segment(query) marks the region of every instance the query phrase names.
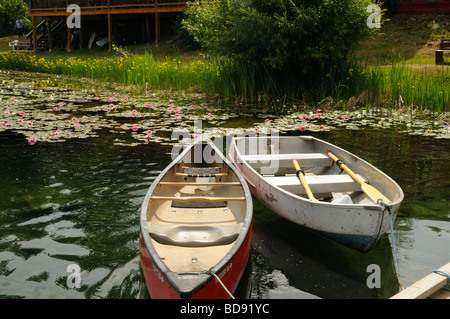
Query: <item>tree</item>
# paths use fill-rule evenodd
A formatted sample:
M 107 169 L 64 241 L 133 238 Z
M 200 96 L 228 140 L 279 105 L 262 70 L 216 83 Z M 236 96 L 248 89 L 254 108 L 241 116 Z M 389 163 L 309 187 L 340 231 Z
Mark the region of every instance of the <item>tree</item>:
M 186 11 L 186 17 L 183 23 L 185 27 L 201 45 L 216 55 L 225 56 L 232 59 L 256 64 L 265 69 L 273 76 L 290 74 L 295 79 L 307 79 L 313 83 L 335 68 L 344 64 L 353 46 L 374 31 L 367 26 L 368 13 L 367 8 L 373 2 L 369 0 L 204 0 L 191 4 Z
M 24 31 L 30 30 L 29 8 L 27 3 L 23 0 L 0 0 L 0 36 L 6 36 L 14 34 L 15 30 L 15 22 L 19 16 L 24 22 Z

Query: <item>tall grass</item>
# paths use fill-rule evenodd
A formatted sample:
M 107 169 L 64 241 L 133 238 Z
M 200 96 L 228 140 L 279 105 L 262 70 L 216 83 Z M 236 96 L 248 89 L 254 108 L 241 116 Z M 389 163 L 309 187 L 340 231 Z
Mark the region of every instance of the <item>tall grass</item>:
M 284 73 L 274 74 L 263 67 L 259 67 L 251 63 L 217 59 L 183 62 L 179 59 L 154 60 L 152 54 L 147 53 L 125 57 L 76 59 L 40 58 L 35 55 L 9 53 L 0 55 L 0 68 L 63 74 L 71 76 L 91 78 L 107 82 L 138 86 L 143 89 L 157 89 L 182 91 L 186 90 L 211 94 L 217 94 L 230 99 L 254 102 L 264 99 L 279 99 L 285 97 L 296 99 L 305 99 L 309 102 L 315 102 L 330 96 L 336 99 L 348 99 L 367 91 L 366 105 L 374 105 L 394 108 L 404 106 L 412 106 L 440 113 L 450 111 L 449 99 L 450 93 L 450 69 L 445 67 L 429 70 L 415 66 L 411 67 L 397 63 L 388 66 L 368 67 L 351 61 L 346 65 L 316 74 L 311 78 L 305 79 L 288 70 Z

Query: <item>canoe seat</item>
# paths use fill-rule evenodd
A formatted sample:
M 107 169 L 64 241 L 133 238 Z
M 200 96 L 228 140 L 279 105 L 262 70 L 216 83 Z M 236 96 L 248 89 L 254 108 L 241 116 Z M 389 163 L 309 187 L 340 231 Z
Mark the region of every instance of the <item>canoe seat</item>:
M 201 247 L 223 245 L 229 244 L 236 240 L 243 225 L 242 223 L 229 226 L 199 226 L 177 225 L 159 225 L 152 223 L 148 223 L 149 234 L 153 239 L 162 244 L 187 247 Z
M 241 196 L 230 197 L 204 196 L 153 196 L 152 195 L 151 200 L 173 201 L 185 202 L 192 201 L 220 202 L 227 201 L 246 201 L 245 197 Z
M 157 185 L 162 186 L 239 186 L 242 185 L 238 182 L 200 182 L 200 183 L 195 181 L 189 182 L 183 182 L 176 181 L 172 182 L 161 182 Z
M 317 175 L 305 176 L 307 182 L 313 193 L 347 192 L 361 191 L 361 186 L 348 175 L 346 174 L 339 175 Z M 304 194 L 306 192 L 303 186 L 300 182 L 297 176 L 273 176 L 264 178 L 272 184 L 280 187 L 290 192 L 298 194 Z M 363 181 L 367 183 L 366 179 L 360 175 L 358 175 Z
M 325 154 L 319 153 L 300 153 L 296 154 L 261 154 L 243 155 L 242 159 L 250 164 L 254 168 L 258 168 L 271 165 L 271 166 L 286 167 L 293 167 L 292 159 L 296 159 L 302 168 L 306 167 L 329 166 L 333 164 L 332 160 Z

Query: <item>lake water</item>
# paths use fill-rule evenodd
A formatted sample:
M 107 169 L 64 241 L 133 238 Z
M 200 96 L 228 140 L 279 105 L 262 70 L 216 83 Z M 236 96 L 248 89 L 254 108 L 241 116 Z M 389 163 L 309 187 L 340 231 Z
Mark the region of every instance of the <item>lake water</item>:
M 368 253 L 361 253 L 336 244 L 281 218 L 254 200 L 254 235 L 251 264 L 243 281 L 242 296 L 255 298 L 386 298 L 450 261 L 450 138 L 447 126 L 437 123 L 397 121 L 384 114 L 324 112 L 319 119 L 314 111 L 303 121 L 301 113 L 276 117 L 265 114 L 264 106 L 226 105 L 210 100 L 193 101 L 177 95 L 153 95 L 141 96 L 120 93 L 117 97 L 88 83 L 74 82 L 68 87 L 69 81 L 51 76 L 14 72 L 0 72 L 0 124 L 0 160 L 0 296 L 7 298 L 149 298 L 140 267 L 138 244 L 140 206 L 147 190 L 160 171 L 171 162 L 170 154 L 174 142 L 170 140 L 173 126 L 190 130 L 195 119 L 204 119 L 204 128 L 265 128 L 266 118 L 285 135 L 312 135 L 335 144 L 372 163 L 397 181 L 406 194 L 394 226 L 396 257 L 393 256 L 389 233 Z M 366 281 L 371 274 L 370 265 L 379 265 L 381 277 L 380 287 L 369 288 Z M 75 266 L 81 280 L 79 287 L 73 287 L 73 281 L 68 280 L 73 270 Z M 395 275 L 394 258 L 398 261 L 399 277 Z M 249 295 L 245 295 L 247 283 L 252 287 Z M 29 138 L 37 138 L 34 145 L 29 144 Z

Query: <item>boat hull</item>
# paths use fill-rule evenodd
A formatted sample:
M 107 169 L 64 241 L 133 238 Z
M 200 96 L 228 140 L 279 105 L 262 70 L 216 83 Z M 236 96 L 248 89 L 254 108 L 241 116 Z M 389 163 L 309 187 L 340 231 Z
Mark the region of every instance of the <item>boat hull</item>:
M 230 157 L 235 166 L 239 169 L 246 180 L 252 193 L 260 202 L 280 216 L 314 231 L 327 238 L 341 244 L 359 251 L 366 252 L 373 248 L 382 235 L 390 229 L 390 218 L 388 210 L 383 206 L 370 203 L 364 204 L 335 204 L 328 202 L 316 202 L 289 192 L 269 182 L 245 161 L 237 147 L 234 141 L 230 148 Z M 400 198 L 389 206 L 394 221 L 403 195 L 400 191 Z M 325 142 L 327 149 L 343 154 L 348 152 Z M 355 159 L 362 161 L 353 155 L 349 154 Z
M 155 262 L 154 257 L 151 256 L 146 246 L 141 233 L 139 241 L 140 247 L 141 265 L 147 288 L 152 299 L 230 299 L 230 296 L 221 285 L 215 277 L 208 275 L 209 278 L 202 287 L 191 296 L 181 296 L 172 286 L 168 278 L 167 274 L 162 273 Z M 250 257 L 251 252 L 252 230 L 252 226 L 248 232 L 244 242 L 236 254 L 232 257 L 218 273 L 219 277 L 230 293 L 234 294 L 239 284 Z M 189 276 L 197 276 L 194 274 L 185 276 L 187 281 Z

